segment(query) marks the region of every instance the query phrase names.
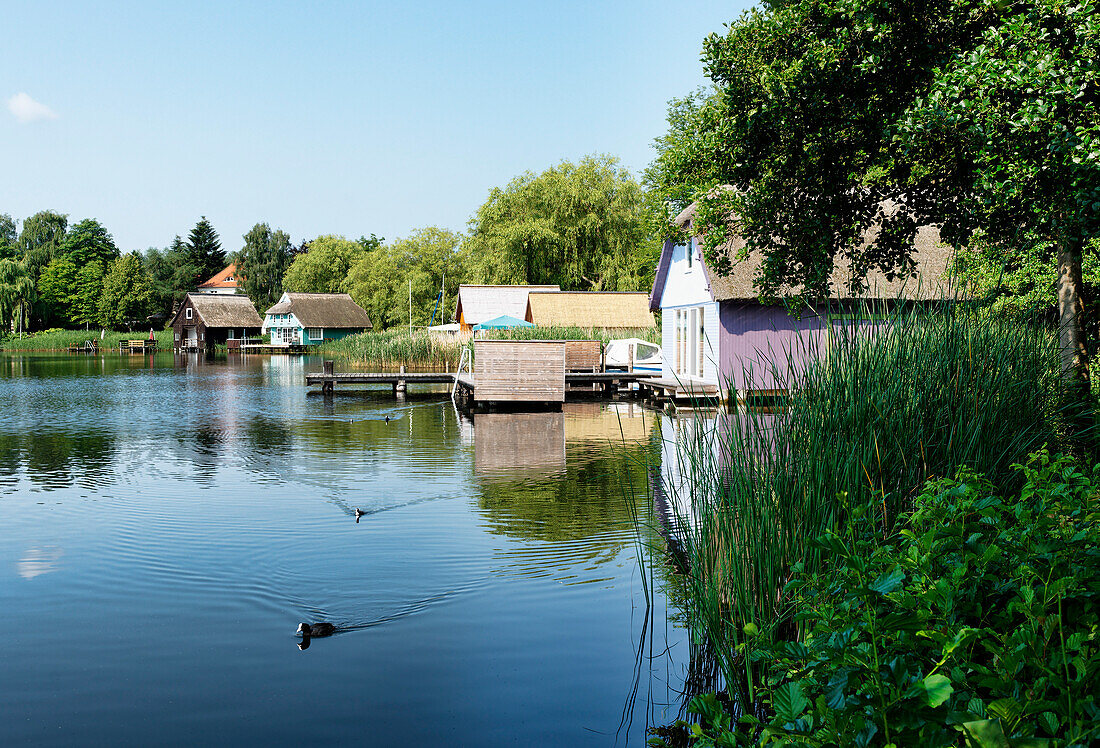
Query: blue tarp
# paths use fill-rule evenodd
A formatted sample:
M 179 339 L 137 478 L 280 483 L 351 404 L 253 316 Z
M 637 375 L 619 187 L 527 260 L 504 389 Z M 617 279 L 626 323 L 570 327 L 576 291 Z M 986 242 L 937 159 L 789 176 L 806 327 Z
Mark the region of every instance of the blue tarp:
M 478 324 L 473 327 L 474 331 L 486 329 L 504 329 L 516 327 L 534 327 L 535 325 L 529 322 L 507 315 L 503 315 L 498 317 Z

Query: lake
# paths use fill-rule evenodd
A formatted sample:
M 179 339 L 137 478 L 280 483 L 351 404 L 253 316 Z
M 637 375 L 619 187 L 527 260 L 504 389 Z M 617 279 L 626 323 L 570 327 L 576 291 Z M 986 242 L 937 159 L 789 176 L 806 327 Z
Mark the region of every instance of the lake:
M 646 724 L 664 724 L 678 717 L 689 667 L 688 638 L 675 605 L 677 579 L 651 550 L 661 543 L 646 483 L 658 475 L 660 415 L 631 403 L 569 403 L 562 413 L 459 415 L 445 393 L 393 401 L 389 389 L 327 398 L 307 395 L 303 375 L 321 364 L 307 357 L 87 356 L 0 353 L 0 605 L 7 623 L 0 669 L 0 744 L 47 745 L 349 743 L 380 745 L 644 745 Z M 331 621 L 340 631 L 301 650 L 294 633 L 299 621 Z M 640 564 L 631 494 L 637 497 L 645 562 Z

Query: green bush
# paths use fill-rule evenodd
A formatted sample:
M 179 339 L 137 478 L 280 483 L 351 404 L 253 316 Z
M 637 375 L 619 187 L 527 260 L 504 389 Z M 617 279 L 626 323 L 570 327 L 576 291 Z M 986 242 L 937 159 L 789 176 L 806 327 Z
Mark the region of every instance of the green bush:
M 852 519 L 842 531 L 828 531 L 815 543 L 831 562 L 815 574 L 797 566 L 786 590 L 797 609 L 798 641 L 770 642 L 749 627 L 739 653 L 762 668 L 763 709 L 749 709 L 735 721 L 715 697 L 696 699 L 691 708 L 703 720 L 678 726 L 692 745 L 885 746 L 1084 746 L 1100 739 L 1100 467 L 1087 476 L 1072 459 L 1042 451 L 1015 468 L 1024 487 L 1006 500 L 988 480 L 963 467 L 954 478 L 929 481 L 896 535 L 884 542 L 866 530 L 863 507 L 851 507 Z M 664 736 L 651 742 L 668 746 Z

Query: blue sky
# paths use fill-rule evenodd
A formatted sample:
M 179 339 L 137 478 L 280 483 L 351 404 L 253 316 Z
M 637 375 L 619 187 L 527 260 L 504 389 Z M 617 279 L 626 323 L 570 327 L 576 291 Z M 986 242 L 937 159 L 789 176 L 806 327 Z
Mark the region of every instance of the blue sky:
M 242 234 L 258 220 L 288 231 L 295 242 L 324 233 L 377 234 L 393 240 L 427 224 L 461 230 L 493 186 L 502 186 L 516 175 L 594 153 L 614 153 L 637 176 L 652 158 L 652 139 L 664 131 L 667 101 L 705 83 L 699 57 L 703 37 L 735 19 L 747 4 L 697 1 L 622 2 L 223 3 L 4 3 L 5 42 L 0 46 L 0 211 L 20 220 L 44 208 L 103 221 L 123 250 L 166 245 L 206 214 L 230 251 L 240 248 Z

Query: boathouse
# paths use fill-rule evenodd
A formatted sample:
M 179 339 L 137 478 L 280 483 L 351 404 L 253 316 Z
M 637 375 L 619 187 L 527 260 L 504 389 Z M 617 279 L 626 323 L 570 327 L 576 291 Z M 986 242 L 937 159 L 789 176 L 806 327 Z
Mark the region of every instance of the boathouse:
M 596 328 L 612 330 L 651 328 L 656 326 L 655 318 L 649 307 L 649 295 L 643 292 L 557 292 L 529 294 L 525 320 L 539 326 Z
M 459 286 L 455 316 L 462 332 L 471 332 L 475 325 L 503 316 L 509 316 L 522 320 L 526 317 L 529 294 L 535 293 L 556 293 L 561 291 L 559 285 L 523 285 L 519 286 L 463 284 Z
M 372 329 L 372 324 L 366 311 L 352 300 L 350 294 L 306 293 L 285 292 L 275 305 L 266 310 L 262 329 L 264 334 L 270 333 L 272 346 L 306 346 L 318 344 L 326 340 L 334 340 Z
M 178 349 L 211 349 L 217 344 L 225 344 L 231 348 L 237 347 L 242 339 L 259 334 L 263 322 L 249 298 L 244 295 L 189 292 L 171 322 L 174 332 L 174 347 Z
M 882 273 L 874 270 L 867 279 L 868 291 L 856 299 L 847 294 L 848 266 L 838 261 L 829 282 L 835 297 L 793 316 L 785 305 L 761 304 L 754 282 L 763 261 L 758 252 L 740 261 L 735 259 L 746 243 L 738 236 L 718 248 L 733 260 L 732 271 L 725 275 L 713 273 L 702 256 L 700 239 L 695 233 L 693 220 L 697 204 L 693 203 L 673 220 L 690 237 L 684 245 L 665 241 L 650 297 L 650 310 L 662 312 L 663 383 L 676 383 L 674 394 L 741 395 L 783 387 L 788 364 L 805 357 L 807 351 L 822 350 L 826 335 L 843 325 L 860 324 L 861 302 L 939 301 L 954 293 L 945 275 L 953 250 L 941 243 L 935 227 L 921 227 L 916 234 L 913 258 L 917 266 L 912 276 L 888 281 Z
M 232 264 L 198 286 L 195 293 L 208 294 L 231 295 L 244 292 L 239 283 L 236 265 Z

